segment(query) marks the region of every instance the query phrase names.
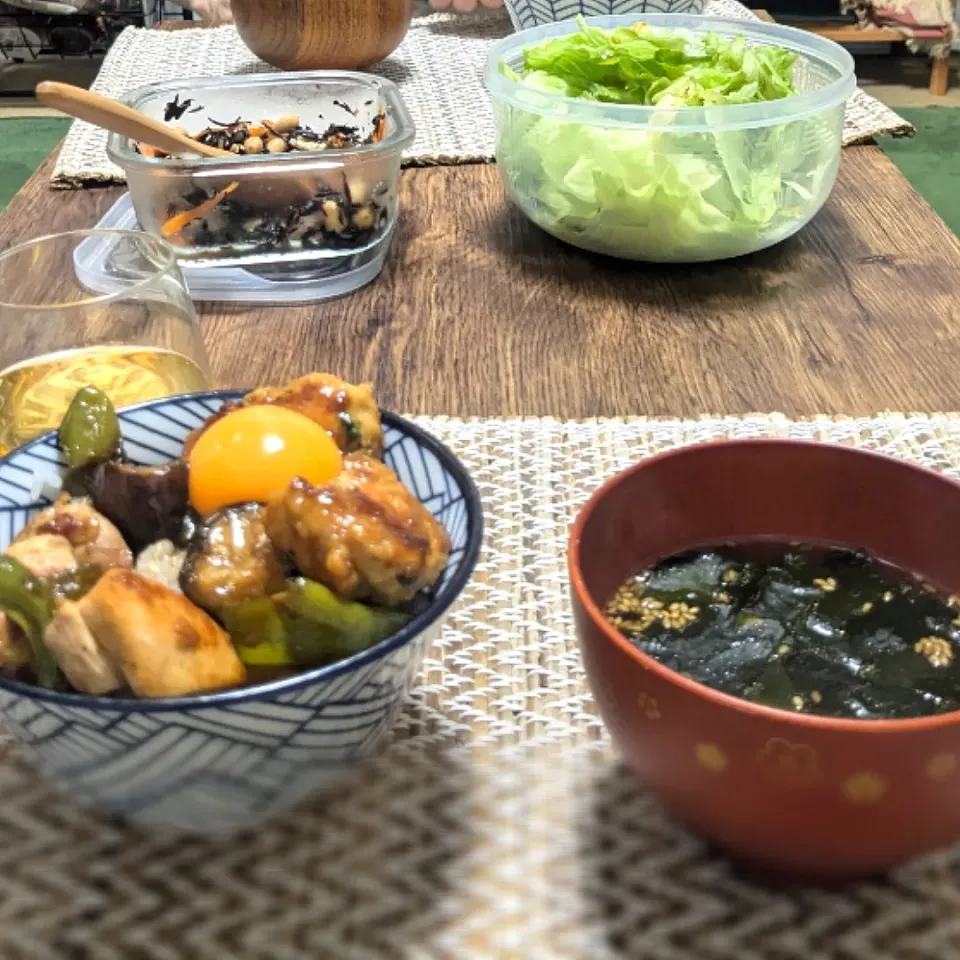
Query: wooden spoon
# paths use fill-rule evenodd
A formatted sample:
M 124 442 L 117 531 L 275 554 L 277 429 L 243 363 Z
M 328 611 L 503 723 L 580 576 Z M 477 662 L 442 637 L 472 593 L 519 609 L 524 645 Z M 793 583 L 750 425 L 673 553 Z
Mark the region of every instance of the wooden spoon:
M 36 98 L 49 107 L 171 154 L 187 152 L 210 158 L 237 160 L 238 155 L 200 142 L 120 102 L 82 88 L 60 82 L 44 81 L 35 87 Z M 307 203 L 317 191 L 317 184 L 304 178 L 268 176 L 253 177 L 249 175 L 237 177 L 236 199 L 261 209 L 278 209 Z M 224 173 L 225 183 L 230 175 Z
M 167 153 L 173 154 L 188 152 L 211 158 L 236 158 L 231 152 L 201 143 L 155 119 L 120 102 L 76 86 L 52 81 L 45 81 L 38 84 L 35 91 L 38 100 L 48 106 L 139 142 L 146 143 Z

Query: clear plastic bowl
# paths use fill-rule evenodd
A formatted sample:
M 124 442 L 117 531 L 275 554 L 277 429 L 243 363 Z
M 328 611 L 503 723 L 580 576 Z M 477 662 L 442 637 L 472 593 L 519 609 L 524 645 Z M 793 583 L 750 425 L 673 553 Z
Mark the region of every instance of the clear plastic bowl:
M 585 249 L 629 259 L 668 262 L 710 261 L 750 253 L 778 243 L 804 227 L 826 201 L 838 171 L 845 103 L 855 89 L 854 60 L 840 45 L 800 30 L 755 21 L 652 13 L 641 18 L 652 27 L 686 31 L 695 36 L 712 32 L 729 39 L 741 33 L 749 46 L 776 45 L 797 53 L 794 77 L 798 95 L 764 103 L 710 107 L 650 107 L 592 102 L 533 89 L 501 72 L 501 63 L 521 74 L 525 47 L 578 31 L 576 22 L 567 21 L 519 32 L 493 46 L 485 69 L 497 132 L 497 160 L 507 191 L 528 217 L 553 236 Z M 636 16 L 587 18 L 589 25 L 609 29 L 636 24 Z
M 108 154 L 125 172 L 138 221 L 144 230 L 161 236 L 163 224 L 179 212 L 190 210 L 236 183 L 236 187 L 204 217 L 182 232 L 166 238 L 176 246 L 178 257 L 197 266 L 242 266 L 272 278 L 336 277 L 382 259 L 397 220 L 399 176 L 403 151 L 413 142 L 415 128 L 396 86 L 388 80 L 360 73 L 319 71 L 293 74 L 264 74 L 212 79 L 190 79 L 151 85 L 135 90 L 124 99 L 131 107 L 195 134 L 209 126 L 230 124 L 236 120 L 276 122 L 280 117 L 296 115 L 302 124 L 322 134 L 332 123 L 370 131 L 379 112 L 385 114 L 386 126 L 382 141 L 339 150 L 297 151 L 222 159 L 148 157 L 137 152 L 127 138 L 113 133 L 108 142 Z M 186 111 L 170 110 L 175 99 L 192 101 Z

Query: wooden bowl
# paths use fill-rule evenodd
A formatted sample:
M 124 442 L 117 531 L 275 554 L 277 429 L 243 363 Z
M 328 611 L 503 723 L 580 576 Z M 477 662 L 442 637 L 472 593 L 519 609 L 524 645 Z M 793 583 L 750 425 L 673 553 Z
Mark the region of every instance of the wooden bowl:
M 284 70 L 361 69 L 383 60 L 402 42 L 412 17 L 412 0 L 231 0 L 234 22 L 248 48 L 263 60 Z
M 645 460 L 608 481 L 587 503 L 574 525 L 568 553 L 575 617 L 584 663 L 600 713 L 626 759 L 675 814 L 736 856 L 773 872 L 818 880 L 872 873 L 960 839 L 960 712 L 907 720 L 852 720 L 789 713 L 740 700 L 686 679 L 637 649 L 606 622 L 601 609 L 628 575 L 678 551 L 761 536 L 860 548 L 918 574 L 948 593 L 960 593 L 960 483 L 911 464 L 853 448 L 797 440 L 720 441 L 684 448 Z

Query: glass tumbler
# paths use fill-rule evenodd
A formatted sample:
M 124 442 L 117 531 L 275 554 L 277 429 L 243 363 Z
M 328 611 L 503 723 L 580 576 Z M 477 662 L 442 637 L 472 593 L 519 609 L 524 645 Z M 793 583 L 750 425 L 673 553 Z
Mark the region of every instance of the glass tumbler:
M 211 388 L 212 384 L 201 331 L 172 248 L 163 241 L 138 231 L 88 230 L 41 237 L 0 253 L 0 453 L 5 453 L 42 432 L 57 427 L 76 390 L 91 384 L 106 392 L 116 406 Z

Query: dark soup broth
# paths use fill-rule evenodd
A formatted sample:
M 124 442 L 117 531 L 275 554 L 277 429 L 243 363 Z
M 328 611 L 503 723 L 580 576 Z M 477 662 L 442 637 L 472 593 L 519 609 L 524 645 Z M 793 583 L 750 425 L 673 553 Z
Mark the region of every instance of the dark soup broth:
M 635 645 L 669 668 L 717 690 L 749 701 L 796 712 L 865 719 L 921 717 L 960 709 L 960 600 L 944 596 L 911 574 L 855 551 L 802 545 L 764 543 L 760 545 L 723 546 L 672 556 L 624 582 L 606 608 L 607 619 Z

